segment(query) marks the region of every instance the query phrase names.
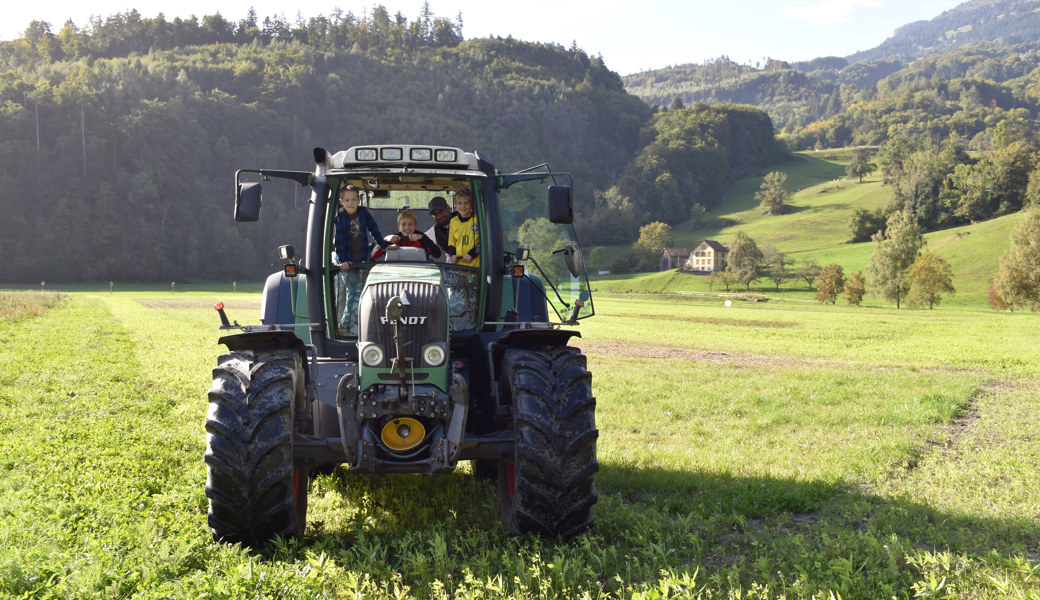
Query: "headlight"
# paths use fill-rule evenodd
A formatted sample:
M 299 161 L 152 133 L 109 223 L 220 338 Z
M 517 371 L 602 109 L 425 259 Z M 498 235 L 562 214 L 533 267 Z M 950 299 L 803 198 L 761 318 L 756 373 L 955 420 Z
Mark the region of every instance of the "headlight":
M 372 367 L 381 366 L 384 360 L 384 350 L 378 345 L 373 343 L 369 343 L 362 348 L 360 356 L 362 363 L 367 366 Z
M 439 366 L 444 363 L 446 357 L 446 353 L 443 347 L 439 344 L 429 344 L 423 348 L 423 359 L 426 364 L 434 367 Z

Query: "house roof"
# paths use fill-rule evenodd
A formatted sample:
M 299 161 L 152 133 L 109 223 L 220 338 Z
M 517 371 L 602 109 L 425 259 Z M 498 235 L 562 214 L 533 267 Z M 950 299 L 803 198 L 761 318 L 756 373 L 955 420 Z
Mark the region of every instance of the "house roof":
M 700 243 L 704 244 L 717 251 L 728 252 L 729 248 L 714 240 L 704 240 Z
M 684 257 L 689 256 L 689 251 L 683 248 L 665 248 L 662 253 L 673 257 Z

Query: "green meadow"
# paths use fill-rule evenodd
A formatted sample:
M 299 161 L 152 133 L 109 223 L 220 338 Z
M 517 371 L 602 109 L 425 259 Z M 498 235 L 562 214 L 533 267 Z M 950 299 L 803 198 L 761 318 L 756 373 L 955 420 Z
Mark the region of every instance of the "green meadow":
M 594 297 L 597 315 L 581 323 L 578 344 L 589 357 L 600 431 L 597 524 L 589 533 L 571 540 L 508 537 L 499 524 L 494 486 L 471 476 L 468 464 L 446 478 L 398 475 L 369 479 L 341 469 L 311 480 L 307 534 L 252 550 L 213 542 L 206 525 L 204 422 L 212 368 L 220 351 L 214 302 L 223 300 L 232 320 L 256 322 L 260 298 L 256 290 L 179 286 L 154 289 L 0 293 L 0 591 L 4 598 L 846 598 L 1040 598 L 1040 415 L 1035 406 L 1040 388 L 1040 317 L 972 309 L 900 311 L 886 307 L 821 306 L 810 302 L 730 302 L 686 294 L 601 293 Z M 51 307 L 30 308 L 45 296 Z
M 866 269 L 873 250 L 873 242 L 849 244 L 848 220 L 855 210 L 888 207 L 892 200 L 891 188 L 883 184 L 880 172 L 871 173 L 861 181 L 845 178 L 845 167 L 851 159 L 852 148 L 825 151 L 796 153 L 793 161 L 771 168 L 788 174 L 787 189 L 792 192 L 786 213 L 778 216 L 763 215 L 753 198 L 762 181 L 762 175 L 743 178 L 730 188 L 723 206 L 709 212 L 704 226 L 692 230 L 687 221 L 672 226 L 674 245 L 690 250 L 704 239 L 713 239 L 727 245 L 740 230 L 746 233 L 761 247 L 769 243 L 788 255 L 796 268 L 807 259 L 815 259 L 820 266 L 835 263 L 842 266 L 846 275 Z M 935 252 L 952 266 L 956 293 L 942 298 L 942 307 L 983 308 L 988 306 L 989 279 L 996 274 L 1000 257 L 1008 248 L 1011 232 L 1023 216 L 1020 212 L 992 220 L 925 234 L 927 250 Z M 669 276 L 663 274 L 615 275 L 596 279 L 602 289 L 626 292 L 719 292 L 722 287 L 709 288 L 703 276 L 673 273 Z M 764 277 L 751 284 L 751 291 L 779 298 L 811 301 L 815 293 L 803 280 L 789 279 L 777 290 L 772 281 Z M 607 248 L 607 256 L 615 257 L 627 250 L 628 246 Z M 868 295 L 865 304 L 882 303 Z M 744 291 L 739 284 L 730 291 Z

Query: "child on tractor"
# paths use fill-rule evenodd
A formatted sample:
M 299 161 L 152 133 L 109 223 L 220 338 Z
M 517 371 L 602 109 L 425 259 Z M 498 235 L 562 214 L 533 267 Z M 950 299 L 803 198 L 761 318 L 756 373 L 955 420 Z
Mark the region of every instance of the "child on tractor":
M 458 213 L 451 221 L 449 225 L 448 252 L 448 263 L 479 267 L 480 261 L 479 227 L 473 208 L 473 196 L 470 190 L 462 190 L 455 196 L 455 207 Z

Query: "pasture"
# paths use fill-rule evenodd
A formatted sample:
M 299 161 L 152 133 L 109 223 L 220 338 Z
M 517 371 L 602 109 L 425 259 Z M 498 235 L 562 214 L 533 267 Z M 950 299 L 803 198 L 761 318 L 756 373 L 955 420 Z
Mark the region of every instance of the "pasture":
M 448 477 L 394 476 L 364 479 L 341 469 L 311 480 L 307 535 L 253 550 L 213 542 L 206 526 L 204 423 L 211 370 L 220 351 L 214 302 L 223 299 L 232 320 L 256 322 L 260 294 L 180 287 L 176 290 L 72 291 L 43 313 L 0 319 L 0 597 L 45 598 L 1040 598 L 1040 410 L 1039 318 L 1033 314 L 735 302 L 732 307 L 684 296 L 621 294 L 595 296 L 596 316 L 581 323 L 578 344 L 589 355 L 600 431 L 597 524 L 589 534 L 568 541 L 508 537 L 499 526 L 494 486 L 471 476 L 467 465 Z
M 857 209 L 874 210 L 890 206 L 893 200 L 892 188 L 884 183 L 880 171 L 865 176 L 862 182 L 845 178 L 845 167 L 851 159 L 853 148 L 817 152 L 797 152 L 792 161 L 771 168 L 786 173 L 791 197 L 784 215 L 772 216 L 763 214 L 754 198 L 765 173 L 742 178 L 730 187 L 722 203 L 706 213 L 703 224 L 695 228 L 687 221 L 672 224 L 673 246 L 689 250 L 708 238 L 728 245 L 738 232 L 745 232 L 760 248 L 772 245 L 793 261 L 792 271 L 810 259 L 822 266 L 832 263 L 842 265 L 846 277 L 857 271 L 866 271 L 874 246 L 873 242 L 849 243 L 849 219 Z M 956 293 L 944 295 L 941 305 L 948 307 L 978 309 L 988 307 L 989 281 L 997 272 L 1001 255 L 1008 249 L 1011 231 L 1022 221 L 1023 214 L 1019 212 L 989 220 L 924 234 L 926 249 L 936 253 L 951 265 Z M 689 275 L 670 277 L 657 273 L 635 275 L 611 275 L 599 280 L 600 285 L 616 291 L 652 292 L 663 291 L 719 292 L 721 286 L 709 287 L 705 277 Z M 762 277 L 751 284 L 750 291 L 786 299 L 812 300 L 815 294 L 805 281 L 792 277 L 782 282 L 778 291 L 762 267 Z M 631 244 L 604 247 L 596 269 L 610 269 L 614 261 L 631 249 Z M 868 298 L 866 302 L 881 303 L 880 299 Z M 743 290 L 745 286 L 737 284 L 731 290 Z

